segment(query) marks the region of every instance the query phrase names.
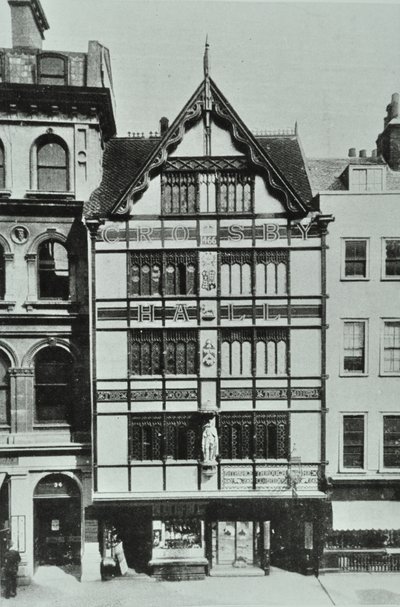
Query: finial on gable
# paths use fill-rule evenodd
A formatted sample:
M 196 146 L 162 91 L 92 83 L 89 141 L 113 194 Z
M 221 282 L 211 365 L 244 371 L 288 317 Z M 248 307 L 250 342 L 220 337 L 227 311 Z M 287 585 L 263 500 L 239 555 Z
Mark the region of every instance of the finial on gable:
M 209 53 L 208 34 L 206 36 L 205 49 L 203 59 L 204 76 L 205 78 L 209 77 L 210 68 Z

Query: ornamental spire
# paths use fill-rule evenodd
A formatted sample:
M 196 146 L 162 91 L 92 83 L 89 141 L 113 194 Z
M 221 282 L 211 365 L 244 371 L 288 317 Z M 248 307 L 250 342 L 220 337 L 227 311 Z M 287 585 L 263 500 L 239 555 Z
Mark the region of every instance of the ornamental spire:
M 209 54 L 208 33 L 206 36 L 205 49 L 203 59 L 204 77 L 207 78 L 209 77 L 210 68 L 209 55 Z

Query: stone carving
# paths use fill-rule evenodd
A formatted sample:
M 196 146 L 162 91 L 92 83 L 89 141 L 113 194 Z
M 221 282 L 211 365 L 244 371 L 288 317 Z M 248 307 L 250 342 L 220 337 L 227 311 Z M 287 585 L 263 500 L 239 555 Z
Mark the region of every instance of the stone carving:
M 219 444 L 218 435 L 215 423 L 215 418 L 211 418 L 203 427 L 202 441 L 203 461 L 204 465 L 212 466 L 216 464 L 216 458 L 219 453 Z

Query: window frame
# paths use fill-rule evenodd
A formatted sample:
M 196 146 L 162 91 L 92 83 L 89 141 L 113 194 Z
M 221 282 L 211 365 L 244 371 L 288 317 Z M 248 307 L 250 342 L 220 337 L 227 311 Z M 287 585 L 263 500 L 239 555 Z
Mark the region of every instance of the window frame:
M 0 383 L 0 391 L 4 391 L 5 395 L 5 421 L 0 420 L 0 428 L 9 428 L 11 420 L 10 421 L 11 412 L 10 407 L 11 403 L 10 401 L 11 397 L 10 386 L 10 370 L 12 367 L 12 362 L 9 357 L 7 353 L 2 349 L 0 349 L 0 357 L 5 363 L 6 367 L 6 371 L 7 381 L 3 383 Z
M 369 350 L 368 346 L 369 340 L 369 319 L 365 318 L 341 318 L 342 336 L 341 335 L 340 367 L 340 377 L 363 377 L 368 376 L 369 370 Z M 348 323 L 362 323 L 364 326 L 364 369 L 362 372 L 345 370 L 344 360 L 345 358 L 345 325 Z
M 0 191 L 6 190 L 6 159 L 5 148 L 2 140 L 0 138 Z M 1 175 L 3 175 L 2 179 Z
M 349 190 L 355 193 L 364 194 L 380 192 L 384 191 L 386 188 L 386 173 L 383 166 L 367 164 L 362 164 L 364 165 L 349 166 Z M 361 189 L 357 186 L 355 177 L 356 173 L 365 172 L 366 176 L 365 181 L 365 189 Z M 373 173 L 379 173 L 381 178 L 380 187 L 372 187 L 372 180 L 371 178 Z
M 382 411 L 381 414 L 381 437 L 380 460 L 380 472 L 389 473 L 400 474 L 400 460 L 398 466 L 385 466 L 385 432 L 384 434 L 385 426 L 385 418 L 390 417 L 400 418 L 400 413 L 393 411 Z M 400 445 L 399 448 L 400 451 Z
M 44 86 L 68 86 L 69 82 L 68 73 L 68 56 L 58 53 L 47 52 L 43 52 L 38 54 L 37 59 L 37 74 L 38 84 Z M 50 73 L 44 74 L 42 72 L 41 64 L 43 59 L 55 59 L 62 60 L 63 64 L 63 81 L 61 84 L 61 76 L 55 76 Z M 42 78 L 53 79 L 58 81 L 55 83 L 41 82 Z
M 64 140 L 57 136 L 49 135 L 43 137 L 36 141 L 34 153 L 35 157 L 35 168 L 34 166 L 36 184 L 36 188 L 39 193 L 49 193 L 57 195 L 70 192 L 70 186 L 71 182 L 70 175 L 70 169 L 71 161 L 68 146 Z M 65 174 L 65 189 L 44 189 L 40 188 L 39 171 L 42 169 L 53 170 L 62 169 Z M 65 153 L 65 165 L 60 166 L 56 165 L 43 165 L 39 164 L 39 153 L 44 147 L 52 144 L 58 145 Z
M 398 323 L 400 327 L 400 318 L 381 318 L 380 345 L 380 364 L 379 375 L 383 377 L 396 377 L 400 376 L 400 371 L 385 371 L 384 366 L 385 362 L 384 357 L 385 359 L 385 325 L 391 323 Z
M 197 252 L 190 250 L 186 252 L 182 251 L 169 250 L 157 251 L 130 251 L 128 258 L 128 298 L 132 299 L 137 298 L 149 300 L 164 298 L 170 298 L 174 299 L 179 298 L 196 298 L 199 294 L 199 258 Z M 175 269 L 174 278 L 175 291 L 179 291 L 179 285 L 185 284 L 185 290 L 188 291 L 189 279 L 189 267 L 194 266 L 192 283 L 194 287 L 192 292 L 179 293 L 179 292 L 174 293 L 168 292 L 168 274 L 167 267 L 173 265 Z M 149 283 L 150 291 L 148 294 L 142 293 L 143 287 L 143 275 L 142 268 L 149 265 Z M 152 273 L 154 265 L 160 268 L 158 280 L 158 292 L 153 292 Z M 135 294 L 132 287 L 134 270 L 138 266 L 137 280 L 139 293 Z
M 381 281 L 400 281 L 400 274 L 391 276 L 386 274 L 386 242 L 392 240 L 400 242 L 400 236 L 396 237 L 382 237 L 381 240 Z M 400 265 L 400 260 L 399 263 Z
M 368 413 L 364 411 L 342 411 L 340 414 L 340 425 L 339 448 L 339 472 L 342 472 L 350 474 L 366 473 L 368 468 L 367 456 L 368 454 L 368 447 L 367 443 L 368 439 Z M 345 450 L 344 423 L 346 417 L 363 417 L 363 467 L 350 467 L 345 465 L 344 448 Z
M 72 391 L 74 383 L 73 380 L 74 368 L 74 359 L 70 351 L 60 346 L 52 346 L 48 345 L 36 352 L 33 365 L 34 371 L 34 426 L 40 427 L 45 426 L 71 426 L 73 421 L 73 400 Z M 37 382 L 37 372 L 36 368 L 37 364 L 37 357 L 43 355 L 43 352 L 55 348 L 63 352 L 65 356 L 65 362 L 62 364 L 69 365 L 69 381 L 65 382 Z M 63 407 L 65 407 L 65 415 L 64 419 L 40 419 L 38 413 L 39 407 L 38 388 L 43 387 L 49 387 L 52 386 L 57 386 L 57 388 L 64 386 L 70 397 Z
M 70 255 L 65 242 L 51 236 L 50 236 L 38 244 L 37 251 L 36 276 L 37 284 L 37 298 L 39 302 L 45 301 L 52 302 L 64 302 L 66 303 L 71 302 L 71 266 Z M 43 267 L 41 270 L 40 265 L 41 262 L 40 257 L 40 252 L 42 248 L 49 242 L 56 244 L 64 248 L 66 254 L 67 260 L 67 288 L 68 293 L 67 297 L 57 297 L 41 296 L 41 272 L 43 272 Z
M 185 329 L 159 328 L 150 328 L 141 330 L 138 335 L 137 329 L 133 329 L 128 333 L 129 339 L 128 349 L 129 353 L 129 376 L 132 378 L 158 378 L 165 377 L 169 379 L 176 377 L 198 377 L 200 362 L 199 352 L 200 340 L 198 330 L 191 328 Z M 142 374 L 133 372 L 133 351 L 134 343 L 139 343 L 141 348 L 146 343 L 156 343 L 160 345 L 160 373 Z M 176 351 L 177 344 L 181 344 L 186 335 L 185 350 L 186 369 L 187 371 L 188 349 L 189 344 L 195 344 L 194 373 L 172 373 L 168 371 L 168 363 L 167 359 L 168 353 L 168 345 L 173 344 Z M 175 355 L 175 368 L 177 368 L 177 358 Z M 142 357 L 141 350 L 139 350 L 140 359 Z M 143 341 L 137 338 L 143 336 Z M 147 335 L 149 339 L 144 339 Z M 172 335 L 173 339 L 168 337 Z
M 366 281 L 370 280 L 370 237 L 341 237 L 341 280 L 346 282 L 350 281 Z M 351 275 L 346 275 L 346 244 L 349 242 L 359 242 L 361 241 L 365 242 L 366 246 L 365 272 L 365 276 Z

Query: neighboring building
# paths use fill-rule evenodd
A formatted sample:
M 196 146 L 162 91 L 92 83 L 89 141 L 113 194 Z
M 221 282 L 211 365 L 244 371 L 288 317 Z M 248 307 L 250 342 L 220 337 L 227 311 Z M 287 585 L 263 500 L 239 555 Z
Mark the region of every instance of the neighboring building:
M 101 180 L 102 143 L 114 134 L 114 127 L 108 51 L 96 42 L 90 42 L 88 53 L 42 51 L 42 39 L 48 25 L 39 0 L 10 0 L 13 48 L 0 50 L 0 448 L 0 535 L 3 547 L 9 532 L 22 558 L 20 575 L 30 577 L 36 564 L 80 559 L 82 509 L 91 499 L 90 394 L 89 369 L 89 320 L 87 276 L 87 232 L 82 220 L 83 203 Z
M 253 135 L 243 123 L 208 74 L 206 54 L 205 78 L 171 126 L 162 117 L 159 135 L 111 139 L 105 149 L 102 184 L 91 197 L 85 211 L 92 238 L 91 284 L 95 295 L 92 312 L 93 376 L 94 505 L 85 513 L 93 529 L 93 560 L 98 553 L 97 522 L 102 554 L 115 531 L 123 540 L 128 564 L 163 578 L 202 578 L 206 571 L 232 573 L 245 566 L 249 574 L 266 571 L 270 563 L 298 571 L 313 572 L 322 546 L 326 496 L 324 492 L 325 440 L 325 269 L 326 227 L 332 217 L 323 216 L 315 204 L 297 132 Z
M 378 138 L 378 152 L 367 158 L 364 150 L 357 159 L 353 148 L 349 151 L 350 157 L 343 160 L 332 159 L 309 161 L 308 166 L 314 187 L 319 193 L 319 204 L 322 211 L 336 217 L 329 231 L 327 258 L 327 360 L 327 444 L 327 475 L 330 479 L 333 511 L 332 530 L 328 532 L 324 567 L 357 570 L 400 570 L 400 405 L 399 401 L 400 355 L 400 174 L 399 157 L 400 125 L 398 111 L 398 95 L 393 95 L 382 134 Z

